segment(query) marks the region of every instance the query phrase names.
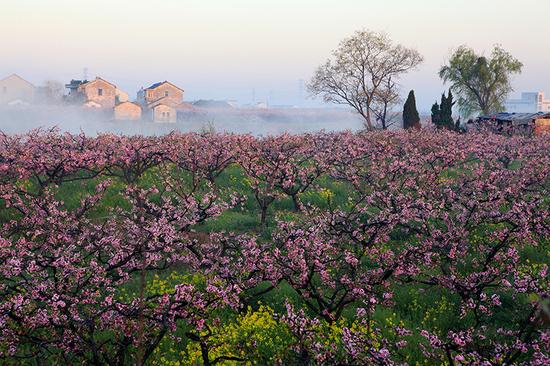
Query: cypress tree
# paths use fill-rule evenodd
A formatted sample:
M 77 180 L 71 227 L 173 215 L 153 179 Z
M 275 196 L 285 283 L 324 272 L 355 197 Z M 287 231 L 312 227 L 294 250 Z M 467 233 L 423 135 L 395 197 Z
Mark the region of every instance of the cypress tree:
M 453 100 L 453 96 L 450 88 L 448 94 L 447 98 L 443 93 L 441 100 L 441 104 L 440 108 L 441 112 L 440 121 L 441 126 L 450 129 L 454 129 L 455 124 L 452 115 L 452 109 L 455 103 Z
M 406 101 L 404 105 L 403 114 L 403 128 L 405 129 L 416 128 L 420 128 L 420 119 L 419 114 L 417 110 L 414 92 L 415 91 L 411 90 Z
M 459 130 L 460 121 L 459 120 L 455 122 L 452 116 L 452 108 L 456 103 L 453 99 L 453 95 L 450 88 L 447 96 L 443 93 L 441 97 L 441 103 L 439 104 L 436 102 L 432 107 L 432 122 L 439 128 L 446 128 L 450 130 Z
M 439 127 L 441 123 L 441 112 L 439 104 L 436 102 L 435 102 L 432 107 L 431 110 L 431 115 L 432 123 L 437 126 Z

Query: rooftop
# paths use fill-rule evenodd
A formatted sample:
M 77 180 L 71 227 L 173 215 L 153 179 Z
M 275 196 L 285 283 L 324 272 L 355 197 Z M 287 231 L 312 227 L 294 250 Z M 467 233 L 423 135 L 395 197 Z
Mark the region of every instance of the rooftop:
M 144 89 L 146 90 L 150 90 L 155 89 L 164 84 L 169 84 L 174 87 L 182 91 L 183 93 L 183 89 L 182 89 L 178 87 L 172 83 L 166 80 L 164 81 L 155 83 L 150 86 Z

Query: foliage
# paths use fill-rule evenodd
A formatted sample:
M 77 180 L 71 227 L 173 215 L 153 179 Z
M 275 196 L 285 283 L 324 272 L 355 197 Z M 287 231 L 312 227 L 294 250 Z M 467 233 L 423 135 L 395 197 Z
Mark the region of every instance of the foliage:
M 416 102 L 414 92 L 415 91 L 411 90 L 405 103 L 403 113 L 403 128 L 405 129 L 416 128 L 420 128 L 420 119 L 419 114 L 416 107 Z
M 520 73 L 524 65 L 500 46 L 495 46 L 490 57 L 476 54 L 474 50 L 463 45 L 454 52 L 448 63 L 440 69 L 439 75 L 443 81 L 451 84 L 451 88 L 459 97 L 458 102 L 462 114 L 467 117 L 477 112 L 488 114 L 502 111 L 502 104 L 512 90 L 511 83 L 511 75 Z
M 286 325 L 278 321 L 272 309 L 264 305 L 260 305 L 258 310 L 254 311 L 249 307 L 245 313 L 239 316 L 233 321 L 228 322 L 216 328 L 215 334 L 210 337 L 209 344 L 213 358 L 221 357 L 234 358 L 234 361 L 228 360 L 224 363 L 229 365 L 233 364 L 264 365 L 281 363 L 288 358 L 289 349 L 293 341 L 292 335 Z M 187 346 L 183 364 L 195 364 L 200 365 L 202 361 L 201 349 L 195 342 Z
M 405 132 L 338 133 L 257 138 L 247 135 L 212 134 L 173 134 L 161 137 L 88 136 L 61 134 L 57 131 L 34 131 L 24 135 L 0 136 L 0 360 L 2 364 L 92 364 L 96 365 L 195 364 L 311 364 L 318 365 L 397 364 L 548 365 L 550 331 L 547 321 L 550 210 L 548 197 L 550 161 L 548 137 L 508 137 L 486 133 L 459 134 L 446 130 L 413 130 Z
M 442 94 L 441 99 L 441 104 L 435 103 L 432 107 L 431 111 L 432 115 L 432 123 L 439 128 L 445 128 L 450 130 L 459 131 L 461 130 L 460 125 L 460 120 L 454 121 L 452 114 L 453 114 L 452 109 L 456 103 L 453 99 L 453 95 L 451 90 L 449 88 L 448 95 Z

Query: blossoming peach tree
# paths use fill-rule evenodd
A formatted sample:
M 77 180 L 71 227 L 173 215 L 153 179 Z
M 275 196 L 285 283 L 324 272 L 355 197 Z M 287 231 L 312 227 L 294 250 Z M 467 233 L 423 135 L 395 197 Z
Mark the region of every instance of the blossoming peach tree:
M 548 269 L 550 140 L 546 137 L 505 137 L 488 133 L 458 134 L 447 131 L 384 132 L 290 135 L 263 138 L 223 134 L 173 134 L 161 137 L 89 136 L 64 134 L 54 130 L 0 137 L 0 355 L 3 364 L 93 364 L 98 365 L 153 364 L 167 341 L 184 350 L 195 343 L 203 365 L 254 362 L 241 345 L 219 347 L 220 334 L 229 319 L 243 319 L 242 312 L 265 305 L 273 307 L 273 322 L 285 335 L 284 349 L 269 358 L 270 362 L 326 365 L 405 364 L 417 361 L 455 365 L 550 364 L 550 332 L 542 304 L 549 298 Z M 216 228 L 242 201 L 242 194 L 222 180 L 224 170 L 236 166 L 258 206 L 261 219 L 257 230 L 244 232 L 232 227 Z M 402 299 L 405 288 L 420 300 L 431 293 L 448 298 L 447 321 L 434 326 L 416 319 Z M 320 187 L 321 178 L 342 188 L 340 204 L 317 205 L 306 198 Z M 274 220 L 267 220 L 267 211 L 275 202 L 289 199 L 294 212 L 277 212 Z M 400 322 L 385 324 L 379 314 L 400 313 Z

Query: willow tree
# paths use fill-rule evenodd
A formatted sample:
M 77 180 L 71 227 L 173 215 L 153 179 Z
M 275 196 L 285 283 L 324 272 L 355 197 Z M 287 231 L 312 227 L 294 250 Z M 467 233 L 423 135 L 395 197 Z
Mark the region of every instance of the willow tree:
M 364 30 L 362 30 L 343 40 L 337 49 L 332 52 L 332 58 L 329 59 L 317 69 L 308 86 L 310 93 L 315 96 L 321 96 L 324 101 L 338 104 L 349 105 L 361 115 L 367 128 L 373 130 L 373 110 L 380 102 L 385 103 L 381 99 L 388 95 L 388 87 L 394 88 L 391 93 L 395 92 L 395 82 L 401 75 L 418 66 L 424 60 L 418 51 L 394 43 L 386 34 Z
M 446 65 L 440 69 L 439 76 L 445 82 L 450 84 L 450 88 L 458 97 L 458 103 L 462 114 L 466 116 L 479 112 L 486 114 L 502 111 L 503 103 L 512 90 L 511 81 L 511 75 L 521 73 L 523 64 L 497 44 L 493 49 L 490 57 L 479 55 L 472 49 L 463 45 L 454 52 Z

